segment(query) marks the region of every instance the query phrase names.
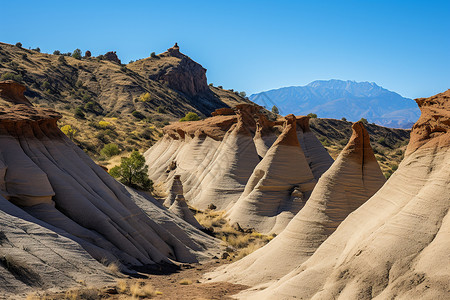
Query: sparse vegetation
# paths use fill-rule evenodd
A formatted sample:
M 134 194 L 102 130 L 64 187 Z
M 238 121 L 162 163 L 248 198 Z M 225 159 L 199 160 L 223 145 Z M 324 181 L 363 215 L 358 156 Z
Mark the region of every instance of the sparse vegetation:
M 148 170 L 148 166 L 145 163 L 145 158 L 137 151 L 133 151 L 129 157 L 121 157 L 121 164 L 112 168 L 109 172 L 113 177 L 117 178 L 122 183 L 131 187 L 141 189 L 147 191 L 153 191 L 153 182 L 149 179 L 147 174 Z
M 368 125 L 369 123 L 367 119 L 363 118 L 362 118 L 358 121 L 360 122 L 364 124 L 364 125 Z
M 192 112 L 188 112 L 185 116 L 185 117 L 182 118 L 181 117 L 180 122 L 189 121 L 196 121 L 200 120 L 200 118 L 196 113 Z
M 76 59 L 81 59 L 82 57 L 82 53 L 80 49 L 75 49 L 72 54 L 72 57 Z
M 307 116 L 311 118 L 317 118 L 317 114 L 313 113 L 309 113 Z
M 72 140 L 73 140 L 78 131 L 70 125 L 65 125 L 61 127 L 61 131 L 68 137 Z
M 101 155 L 105 156 L 105 157 L 109 158 L 116 155 L 120 154 L 121 150 L 120 152 L 119 146 L 113 143 L 109 143 L 104 146 L 101 151 Z

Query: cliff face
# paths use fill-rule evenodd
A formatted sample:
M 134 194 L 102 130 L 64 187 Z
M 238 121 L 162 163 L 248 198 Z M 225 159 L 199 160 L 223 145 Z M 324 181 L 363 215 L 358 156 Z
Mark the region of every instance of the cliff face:
M 177 44 L 173 47 L 168 49 L 168 51 L 159 55 L 160 59 L 165 60 L 171 60 L 178 59 L 177 63 L 173 63 L 165 68 L 160 69 L 158 73 L 150 76 L 151 79 L 160 81 L 168 84 L 169 87 L 182 92 L 190 96 L 196 96 L 201 93 L 204 93 L 209 90 L 206 77 L 206 70 L 199 64 L 180 52 Z
M 42 258 L 45 262 L 46 254 L 38 252 L 39 235 L 43 232 L 53 232 L 56 237 L 62 236 L 72 241 L 64 243 L 64 249 L 54 244 L 57 239 L 48 242 L 56 252 L 68 251 L 71 255 L 81 251 L 79 264 L 86 263 L 87 269 L 95 264 L 84 257 L 92 257 L 106 264 L 116 262 L 123 271 L 132 272 L 132 268 L 175 261 L 186 262 L 194 262 L 210 255 L 208 251 L 216 249 L 217 245 L 211 238 L 162 209 L 155 199 L 144 197 L 118 183 L 67 138 L 56 126 L 60 115 L 48 109 L 41 109 L 9 100 L 10 105 L 0 107 L 0 217 L 6 221 L 0 223 L 0 232 L 5 234 L 9 241 L 18 240 L 17 228 L 5 224 L 17 224 L 31 222 L 36 231 L 27 232 L 26 237 L 31 241 L 26 246 L 35 259 Z M 37 265 L 29 265 L 30 272 L 41 274 L 45 279 L 55 268 L 59 269 L 56 260 Z M 58 279 L 67 283 L 67 274 L 75 273 L 80 278 L 83 272 L 92 273 L 84 267 L 82 272 L 76 267 L 66 266 L 59 272 L 65 275 Z M 0 253 L 11 250 L 17 252 L 21 244 L 0 242 Z M 7 284 L 0 286 L 0 292 L 14 292 L 19 286 L 16 282 L 7 280 Z M 99 276 L 107 277 L 105 269 L 99 263 Z M 44 288 L 60 286 L 52 282 L 38 285 Z M 15 211 L 15 219 L 6 215 L 10 210 Z M 0 272 L 3 276 L 3 268 Z

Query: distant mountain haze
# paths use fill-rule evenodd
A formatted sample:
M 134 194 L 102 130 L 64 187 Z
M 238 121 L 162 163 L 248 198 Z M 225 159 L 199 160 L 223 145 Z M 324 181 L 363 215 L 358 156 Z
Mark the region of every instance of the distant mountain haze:
M 305 115 L 309 113 L 314 113 L 323 118 L 331 118 L 340 119 L 344 117 L 349 121 L 357 121 L 365 117 L 369 122 L 388 127 L 397 128 L 410 128 L 416 122 L 420 115 L 420 111 L 416 103 L 411 99 L 405 98 L 398 94 L 383 88 L 374 83 L 336 80 L 320 80 L 312 82 L 305 86 L 294 86 L 271 90 L 251 95 L 250 100 L 270 110 L 275 105 L 279 110 L 280 114 L 285 115 L 291 113 L 298 115 Z

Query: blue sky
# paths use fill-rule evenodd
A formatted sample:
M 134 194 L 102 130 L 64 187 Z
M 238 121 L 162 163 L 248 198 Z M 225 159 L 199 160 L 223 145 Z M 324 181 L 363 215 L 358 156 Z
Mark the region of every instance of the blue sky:
M 178 41 L 183 52 L 207 68 L 208 81 L 228 88 L 251 93 L 287 86 L 303 85 L 318 79 L 337 79 L 375 82 L 406 97 L 426 97 L 450 89 L 450 1 L 384 1 L 380 0 L 330 1 L 154 1 L 1 1 L 2 27 L 0 31 L 0 41 L 13 44 L 19 41 L 26 47 L 40 47 L 43 52 L 51 53 L 56 49 L 67 52 L 77 49 L 90 50 L 95 56 L 114 49 L 123 63 L 149 56 L 152 51 L 161 53 Z

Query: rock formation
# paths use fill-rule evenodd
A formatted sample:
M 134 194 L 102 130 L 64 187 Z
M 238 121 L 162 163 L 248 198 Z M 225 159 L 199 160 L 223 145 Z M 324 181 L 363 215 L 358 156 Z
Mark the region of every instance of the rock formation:
M 410 141 L 403 162 L 382 188 L 364 204 L 345 219 L 337 229 L 315 252 L 310 258 L 270 287 L 260 292 L 245 296 L 246 299 L 276 298 L 281 299 L 299 298 L 304 299 L 331 299 L 335 298 L 350 299 L 384 299 L 395 298 L 446 299 L 449 294 L 450 271 L 448 262 L 450 250 L 450 131 L 450 89 L 448 91 L 426 99 L 417 99 L 422 115 L 413 127 Z
M 7 220 L 1 224 L 21 224 L 22 228 L 36 228 L 36 235 L 29 231 L 23 236 L 36 241 L 26 245 L 33 249 L 39 249 L 39 232 L 55 232 L 54 237 L 63 236 L 73 241 L 62 241 L 67 248 L 76 243 L 81 247 L 65 250 L 54 245 L 53 251 L 67 252 L 68 256 L 78 251 L 80 257 L 92 256 L 99 261 L 108 263 L 117 262 L 122 270 L 158 263 L 193 262 L 206 257 L 217 248 L 217 244 L 213 239 L 167 212 L 153 199 L 147 199 L 133 191 L 122 186 L 97 165 L 80 149 L 69 140 L 56 126 L 60 115 L 50 110 L 35 108 L 21 103 L 7 107 L 0 107 L 0 203 L 4 202 L 6 209 L 15 211 L 15 219 L 2 213 Z M 59 268 L 56 259 L 53 265 L 50 261 L 46 270 L 31 268 L 35 273 L 42 273 L 43 278 L 51 273 L 53 268 Z M 1 247 L 18 248 L 17 244 L 0 242 Z M 16 239 L 13 235 L 14 229 L 8 230 L 7 240 L 12 241 Z M 94 265 L 85 259 L 86 266 Z M 81 271 L 72 270 L 76 275 Z
M 306 199 L 308 199 L 314 187 L 316 181 L 308 165 L 307 161 L 296 134 L 296 117 L 290 114 L 286 119 L 283 131 L 276 141 L 267 152 L 263 159 L 255 168 L 246 186 L 244 191 L 237 202 L 230 210 L 227 216 L 232 223 L 238 222 L 242 228 L 253 228 L 262 233 L 279 233 L 285 228 L 287 224 L 304 205 L 304 201 L 296 202 L 291 201 L 291 195 L 295 188 L 300 189 Z
M 166 200 L 164 202 L 164 206 L 169 207 L 174 203 L 177 196 L 178 195 L 183 195 L 183 188 L 182 183 L 180 179 L 180 175 L 175 175 L 172 180 Z
M 209 91 L 206 75 L 206 69 L 185 55 L 181 53 L 177 44 L 173 47 L 168 49 L 168 51 L 159 55 L 157 59 L 161 59 L 161 57 L 166 57 L 178 60 L 177 64 L 162 69 L 156 74 L 152 75 L 150 79 L 157 80 L 166 83 L 169 87 L 184 93 L 189 96 L 196 96 L 199 94 Z
M 204 229 L 198 222 L 189 208 L 185 200 L 184 196 L 180 194 L 176 196 L 174 203 L 170 206 L 169 211 L 170 211 L 174 214 L 182 219 L 196 228 L 201 230 Z
M 353 123 L 353 133 L 352 138 L 328 171 L 322 175 L 305 205 L 282 232 L 273 240 L 269 244 L 237 262 L 227 266 L 207 277 L 214 277 L 215 281 L 227 281 L 252 286 L 259 289 L 272 283 L 290 272 L 312 255 L 321 244 L 351 212 L 355 210 L 374 194 L 383 185 L 385 181 L 372 150 L 368 134 L 362 123 Z M 297 191 L 295 197 L 301 199 L 303 194 Z
M 26 89 L 24 86 L 11 80 L 7 80 L 7 81 L 0 82 L 0 98 L 14 104 L 20 104 L 31 105 L 31 104 L 27 98 L 23 95 Z
M 118 64 L 121 64 L 121 60 L 118 57 L 116 53 L 116 51 L 110 51 L 103 55 L 104 59 L 106 59 L 106 60 L 114 62 Z

